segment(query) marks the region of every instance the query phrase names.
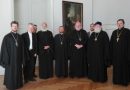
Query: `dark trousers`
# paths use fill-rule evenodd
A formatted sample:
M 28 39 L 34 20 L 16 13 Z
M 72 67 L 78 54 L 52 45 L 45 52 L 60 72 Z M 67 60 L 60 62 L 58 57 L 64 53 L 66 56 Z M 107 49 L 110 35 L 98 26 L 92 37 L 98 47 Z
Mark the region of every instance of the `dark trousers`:
M 37 57 L 34 57 L 34 61 L 33 72 L 33 77 L 35 75 L 35 71 L 36 61 Z
M 24 80 L 27 81 L 33 79 L 34 73 L 34 66 L 35 68 L 34 62 L 35 64 L 34 53 L 32 49 L 31 51 L 30 49 L 29 54 L 30 59 L 25 61 L 24 72 Z

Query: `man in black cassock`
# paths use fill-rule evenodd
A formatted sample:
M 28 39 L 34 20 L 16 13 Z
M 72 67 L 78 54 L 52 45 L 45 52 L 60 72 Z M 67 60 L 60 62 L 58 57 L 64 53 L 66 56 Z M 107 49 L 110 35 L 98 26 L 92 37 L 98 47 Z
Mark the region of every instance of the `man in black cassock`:
M 68 53 L 67 55 L 68 51 L 68 43 L 66 35 L 64 33 L 64 28 L 65 27 L 61 26 L 59 28 L 59 34 L 57 34 L 54 38 L 55 51 L 54 56 L 55 54 L 54 58 L 55 56 L 55 73 L 57 77 L 67 77 L 68 75 Z
M 110 64 L 109 59 L 109 38 L 106 32 L 102 30 L 102 23 L 100 22 L 96 22 L 94 25 L 94 31 L 91 35 L 88 42 L 87 51 L 88 68 L 88 78 L 89 78 L 94 81 L 99 82 L 106 82 L 107 80 L 107 66 Z
M 17 33 L 18 27 L 18 22 L 16 21 L 12 21 L 11 23 L 11 27 L 12 31 L 5 36 L 2 43 L 0 57 L 0 65 L 5 68 L 4 82 L 4 86 L 5 85 L 7 89 L 11 90 L 15 90 L 23 86 L 22 70 L 22 66 L 24 63 L 24 47 L 22 37 Z
M 130 30 L 124 27 L 125 21 L 123 19 L 119 19 L 117 22 L 117 25 L 118 29 L 114 30 L 112 34 L 110 44 L 111 58 L 113 66 L 113 83 L 115 84 L 119 84 L 127 86 L 130 80 Z
M 27 60 L 25 60 L 24 73 L 24 80 L 26 84 L 28 81 L 35 81 L 34 76 L 35 63 L 35 59 L 37 55 L 37 44 L 36 40 L 37 38 L 33 32 L 34 27 L 35 26 L 31 23 L 28 24 L 28 30 L 27 28 L 28 31 L 27 32 L 22 34 L 23 39 L 24 43 L 26 52 L 27 50 L 28 56 Z
M 44 23 L 42 24 L 43 30 L 39 31 L 37 34 L 38 48 L 39 62 L 39 77 L 42 79 L 47 79 L 53 76 L 53 60 L 54 56 L 53 58 L 54 46 L 54 42 L 52 32 L 47 29 L 47 25 L 48 24 Z
M 75 24 L 75 30 L 71 31 L 73 32 L 71 33 L 69 38 L 70 38 L 69 42 L 70 46 L 69 49 L 70 47 L 70 52 L 71 52 L 69 56 L 70 56 L 70 59 L 69 72 L 70 77 L 75 78 L 73 77 L 77 77 L 79 78 L 83 77 L 87 75 L 87 67 L 86 52 L 86 48 L 88 37 L 87 33 L 86 31 L 82 29 L 82 26 L 80 22 L 78 20 Z

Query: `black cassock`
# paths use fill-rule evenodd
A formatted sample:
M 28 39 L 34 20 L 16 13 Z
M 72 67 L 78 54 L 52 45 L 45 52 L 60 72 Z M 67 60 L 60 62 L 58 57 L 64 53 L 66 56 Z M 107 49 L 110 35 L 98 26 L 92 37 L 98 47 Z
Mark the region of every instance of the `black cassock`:
M 111 58 L 113 66 L 113 83 L 115 84 L 128 85 L 128 84 L 130 80 L 130 33 L 129 29 L 125 28 L 120 29 L 122 30 L 118 30 L 118 29 L 114 31 L 113 32 L 111 38 L 110 44 Z M 120 37 L 117 43 L 117 34 L 120 34 Z
M 103 82 L 107 81 L 107 67 L 110 63 L 109 54 L 109 38 L 106 32 L 102 31 L 99 33 L 97 33 L 93 32 L 89 39 L 88 43 L 87 52 L 88 68 L 88 77 L 94 81 L 99 82 Z M 97 37 L 97 41 L 96 39 Z
M 69 54 L 70 58 L 69 73 L 70 77 L 83 77 L 87 75 L 87 63 L 86 52 L 86 48 L 88 37 L 87 33 L 86 31 L 81 29 L 80 31 L 75 31 L 77 30 L 72 31 L 72 34 L 71 32 L 69 39 L 70 37 L 69 43 L 70 41 L 69 45 L 70 44 L 69 50 L 70 54 L 69 52 L 70 56 Z M 82 45 L 84 46 L 82 48 L 78 49 L 75 47 L 75 44 Z
M 22 70 L 22 66 L 24 63 L 24 48 L 23 41 L 21 36 L 17 34 L 15 34 L 11 32 L 12 33 L 7 34 L 4 38 L 2 43 L 0 57 L 0 65 L 4 67 L 5 69 L 4 84 L 9 90 L 14 90 L 23 86 Z M 16 41 L 15 43 L 14 37 L 17 38 L 17 39 L 18 43 L 17 41 L 18 46 L 16 46 Z
M 38 49 L 39 61 L 39 77 L 42 79 L 46 79 L 53 76 L 53 56 L 54 42 L 52 34 L 52 32 L 47 30 L 48 31 L 39 31 L 37 34 Z M 50 48 L 46 50 L 45 51 L 44 46 L 47 46 L 48 44 L 50 47 Z
M 66 35 L 62 34 L 57 34 L 54 39 L 55 43 L 55 54 L 54 52 L 55 58 L 55 73 L 57 77 L 67 77 L 68 75 L 68 41 Z

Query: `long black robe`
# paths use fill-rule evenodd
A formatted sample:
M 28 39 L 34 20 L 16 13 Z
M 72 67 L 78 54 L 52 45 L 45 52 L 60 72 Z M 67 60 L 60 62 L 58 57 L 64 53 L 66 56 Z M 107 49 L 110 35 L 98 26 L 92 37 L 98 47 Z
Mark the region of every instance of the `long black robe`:
M 54 39 L 55 45 L 55 54 L 54 52 L 55 58 L 55 73 L 57 77 L 67 77 L 68 75 L 68 41 L 66 35 L 62 34 L 61 36 L 61 34 L 57 34 Z
M 94 81 L 99 82 L 103 82 L 107 81 L 107 66 L 110 64 L 109 59 L 110 61 L 109 56 L 109 38 L 106 32 L 102 31 L 99 33 L 97 33 L 93 32 L 89 39 L 88 43 L 87 52 L 88 68 L 88 77 Z M 97 41 L 95 41 L 95 34 L 96 36 L 98 35 Z
M 4 84 L 9 90 L 14 90 L 23 86 L 22 70 L 22 66 L 24 63 L 24 48 L 23 41 L 21 36 L 17 34 L 16 36 L 18 37 L 18 47 L 16 47 L 14 38 L 13 38 L 11 34 L 12 33 L 15 37 L 15 34 L 11 32 L 11 33 L 10 33 L 5 36 L 2 43 L 0 57 L 0 65 L 4 67 L 5 69 Z
M 86 31 L 81 29 L 82 30 L 78 31 L 75 30 L 71 33 L 69 39 L 70 37 L 69 43 L 70 41 L 70 47 L 69 49 L 70 55 L 69 54 L 70 58 L 69 73 L 70 77 L 73 77 L 71 78 L 76 77 L 83 77 L 87 75 L 87 63 L 86 52 L 86 48 L 88 37 L 87 33 Z M 79 49 L 78 50 L 75 46 L 75 44 L 83 45 L 83 47 Z M 82 36 L 81 37 L 81 42 L 79 39 L 78 35 Z
M 53 58 L 54 44 L 54 40 L 52 34 L 52 32 L 47 30 L 48 31 L 39 31 L 37 34 L 38 49 L 39 61 L 39 76 L 41 79 L 45 79 L 49 78 L 53 76 Z M 50 48 L 46 50 L 45 51 L 44 46 L 48 45 L 50 46 Z
M 125 28 L 121 28 L 123 29 L 119 30 L 118 29 L 114 31 L 113 32 L 111 38 L 110 44 L 111 58 L 113 66 L 113 83 L 115 84 L 128 85 L 128 84 L 130 80 L 130 33 L 129 29 Z M 117 43 L 117 31 L 120 31 L 118 32 L 122 34 L 121 35 L 119 40 Z

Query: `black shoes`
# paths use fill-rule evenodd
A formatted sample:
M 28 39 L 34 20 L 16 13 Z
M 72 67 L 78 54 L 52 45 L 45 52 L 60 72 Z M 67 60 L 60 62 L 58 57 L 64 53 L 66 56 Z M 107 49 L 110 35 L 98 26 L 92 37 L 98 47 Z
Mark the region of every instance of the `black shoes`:
M 33 77 L 37 78 L 36 77 L 38 76 L 34 74 Z
M 36 81 L 36 79 L 32 78 L 34 79 L 29 79 L 29 81 Z

